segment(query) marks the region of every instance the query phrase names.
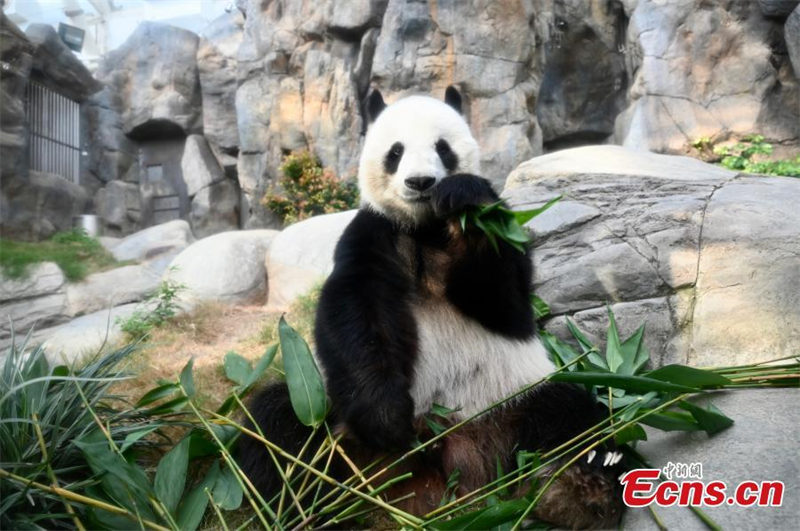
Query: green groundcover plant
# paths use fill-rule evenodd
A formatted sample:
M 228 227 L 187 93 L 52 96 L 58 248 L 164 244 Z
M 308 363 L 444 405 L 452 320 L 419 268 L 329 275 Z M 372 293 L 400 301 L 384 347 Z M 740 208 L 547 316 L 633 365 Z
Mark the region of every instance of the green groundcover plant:
M 122 265 L 114 259 L 113 255 L 102 246 L 98 240 L 90 237 L 80 229 L 57 233 L 48 240 L 40 242 L 22 242 L 0 238 L 0 268 L 5 276 L 12 278 L 24 278 L 33 264 L 44 262 L 56 262 L 69 281 L 79 281 L 91 272 Z

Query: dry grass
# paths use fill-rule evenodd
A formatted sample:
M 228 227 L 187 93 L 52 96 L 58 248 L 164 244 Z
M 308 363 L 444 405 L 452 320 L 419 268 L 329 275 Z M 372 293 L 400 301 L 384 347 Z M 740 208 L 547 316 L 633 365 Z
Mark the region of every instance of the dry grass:
M 280 313 L 266 313 L 261 305 L 231 305 L 209 302 L 196 307 L 193 311 L 170 320 L 165 326 L 154 329 L 148 339 L 132 359 L 130 369 L 135 377 L 116 386 L 113 392 L 125 396 L 130 402 L 135 402 L 161 380 L 174 381 L 190 358 L 194 357 L 194 377 L 200 403 L 208 408 L 217 408 L 228 394 L 233 384 L 224 375 L 223 360 L 226 353 L 233 351 L 253 362 L 262 356 L 266 348 L 277 341 L 276 329 Z M 298 300 L 286 314 L 287 320 L 310 342 L 319 291 L 318 287 Z M 280 367 L 279 359 L 272 365 Z

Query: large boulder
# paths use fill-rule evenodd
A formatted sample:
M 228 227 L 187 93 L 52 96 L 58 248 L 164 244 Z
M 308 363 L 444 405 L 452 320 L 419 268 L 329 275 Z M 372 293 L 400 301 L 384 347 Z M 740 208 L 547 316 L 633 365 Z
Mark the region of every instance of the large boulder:
M 266 267 L 269 285 L 268 309 L 272 311 L 286 310 L 297 297 L 305 294 L 316 285 L 322 282 L 332 270 L 334 250 L 341 234 L 358 211 L 352 210 L 339 213 L 316 216 L 289 226 L 275 237 L 266 256 Z
M 38 240 L 46 238 L 57 232 L 72 229 L 75 216 L 86 213 L 89 203 L 89 198 L 82 187 L 58 175 L 31 171 L 27 178 L 17 176 L 3 178 L 0 194 L 0 229 L 4 237 L 26 240 Z
M 123 133 L 122 111 L 124 94 L 116 91 L 107 85 L 100 91 L 92 95 L 81 107 L 82 117 L 85 127 L 81 127 L 82 142 L 87 148 L 86 171 L 82 173 L 81 180 L 82 185 L 92 188 L 99 188 L 112 181 L 126 179 L 129 175 L 137 178 L 132 180 L 138 182 L 137 149 L 136 144 Z M 134 167 L 134 172 L 128 172 Z
M 630 333 L 643 321 L 647 321 L 649 346 L 659 364 L 675 362 L 706 366 L 762 361 L 796 352 L 800 345 L 800 273 L 797 257 L 800 253 L 800 214 L 793 206 L 800 197 L 800 183 L 797 179 L 741 175 L 688 158 L 636 152 L 615 146 L 594 146 L 557 152 L 525 162 L 510 175 L 503 195 L 517 208 L 538 204 L 559 194 L 564 196 L 560 202 L 532 222 L 534 236 L 535 291 L 550 304 L 555 317 L 545 326 L 563 332 L 566 314 L 598 338 L 607 326 L 605 303 L 611 304 L 625 333 Z
M 234 230 L 239 227 L 240 207 L 240 193 L 237 182 L 226 179 L 201 189 L 193 198 L 191 203 L 190 220 L 194 234 L 199 238 L 222 232 Z
M 186 188 L 186 192 L 189 197 L 195 196 L 200 190 L 225 179 L 224 173 L 203 135 L 190 135 L 186 140 L 181 161 L 181 169 Z
M 164 276 L 165 280 L 182 285 L 180 299 L 185 306 L 190 307 L 196 303 L 204 301 L 216 301 L 232 303 L 262 303 L 266 301 L 267 289 L 266 274 L 263 258 L 277 232 L 273 230 L 248 230 L 227 232 L 216 234 L 198 241 L 188 247 L 173 260 Z
M 56 263 L 45 262 L 30 267 L 23 278 L 11 279 L 0 273 L 0 347 L 4 347 L 9 342 L 12 330 L 18 338 L 24 336 L 34 325 L 38 328 L 59 323 L 67 319 L 65 287 L 66 281 L 62 271 Z
M 182 250 L 195 240 L 188 223 L 183 220 L 174 220 L 147 228 L 126 237 L 113 244 L 110 249 L 115 258 L 120 261 L 132 260 L 137 261 L 148 260 L 165 253 L 175 253 Z
M 631 80 L 630 105 L 617 119 L 615 141 L 627 147 L 661 152 L 682 153 L 691 151 L 691 143 L 703 137 L 722 139 L 760 133 L 774 142 L 798 146 L 800 84 L 785 51 L 791 37 L 788 33 L 784 41 L 781 21 L 764 17 L 758 2 L 728 2 L 708 3 L 703 0 L 685 0 L 670 2 L 643 0 L 635 4 L 627 31 L 626 53 Z
M 157 291 L 160 285 L 163 271 L 157 267 L 154 271 L 146 264 L 136 264 L 117 268 L 89 275 L 83 281 L 66 285 L 66 314 L 72 317 L 110 308 L 125 303 L 142 301 Z
M 202 129 L 202 104 L 196 58 L 199 36 L 189 31 L 157 22 L 142 22 L 121 47 L 107 54 L 96 75 L 117 94 L 121 95 L 120 108 L 123 132 L 133 138 L 149 139 L 180 134 L 199 133 Z

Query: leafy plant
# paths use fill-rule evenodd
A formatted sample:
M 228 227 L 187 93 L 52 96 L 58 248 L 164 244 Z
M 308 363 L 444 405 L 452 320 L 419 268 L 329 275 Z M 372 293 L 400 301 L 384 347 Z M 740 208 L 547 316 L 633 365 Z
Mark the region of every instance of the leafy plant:
M 132 340 L 139 340 L 145 338 L 153 328 L 161 327 L 176 315 L 179 306 L 177 300 L 179 293 L 185 289 L 184 285 L 171 280 L 164 280 L 156 293 L 143 302 L 143 307 L 136 310 L 127 318 L 117 318 L 116 322 L 120 325 L 120 329 Z
M 710 138 L 703 137 L 692 142 L 692 147 L 698 151 L 702 159 L 711 162 L 718 162 L 723 166 L 733 170 L 751 173 L 768 175 L 800 177 L 800 154 L 791 159 L 777 160 L 770 160 L 762 158 L 773 154 L 773 146 L 765 141 L 765 136 L 758 134 L 744 136 L 739 142 L 732 145 L 714 145 Z
M 466 230 L 467 226 L 474 226 L 483 231 L 494 249 L 499 252 L 497 239 L 501 239 L 519 251 L 525 253 L 525 247 L 529 242 L 529 235 L 523 227 L 528 222 L 548 209 L 563 197 L 559 196 L 549 201 L 539 208 L 521 211 L 514 211 L 506 207 L 501 201 L 485 206 L 470 209 L 460 215 L 461 230 Z
M 102 427 L 108 439 L 115 442 L 128 455 L 135 451 L 152 445 L 141 440 L 141 434 L 157 432 L 163 425 L 160 420 L 142 415 L 138 411 L 118 409 L 111 404 L 119 398 L 110 392 L 110 386 L 128 377 L 123 373 L 123 365 L 134 349 L 130 346 L 93 358 L 79 369 L 62 365 L 52 366 L 41 347 L 29 347 L 27 337 L 22 343 L 11 346 L 0 369 L 0 511 L 0 528 L 7 529 L 82 527 L 79 522 L 87 517 L 85 495 L 97 487 L 99 481 L 84 458 L 78 442 Z M 105 424 L 97 424 L 100 418 L 104 418 Z
M 48 240 L 40 242 L 22 242 L 0 238 L 0 267 L 4 275 L 11 278 L 25 278 L 31 265 L 43 262 L 55 262 L 61 269 L 68 281 L 80 281 L 89 273 L 121 265 L 97 240 L 88 236 L 86 232 L 80 229 L 74 229 L 69 231 L 57 233 Z
M 339 180 L 330 169 L 323 169 L 319 160 L 307 151 L 296 151 L 286 156 L 280 169 L 282 176 L 278 182 L 278 186 L 271 187 L 262 201 L 269 209 L 279 215 L 286 225 L 319 214 L 338 212 L 354 208 L 358 205 L 358 190 L 355 182 Z

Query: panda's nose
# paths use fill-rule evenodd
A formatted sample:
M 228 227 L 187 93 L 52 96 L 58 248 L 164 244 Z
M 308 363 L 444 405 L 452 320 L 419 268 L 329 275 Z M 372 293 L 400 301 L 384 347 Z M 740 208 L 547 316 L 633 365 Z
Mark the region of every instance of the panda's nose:
M 436 180 L 434 177 L 410 177 L 405 179 L 405 185 L 409 188 L 421 192 L 427 190 L 433 186 Z

